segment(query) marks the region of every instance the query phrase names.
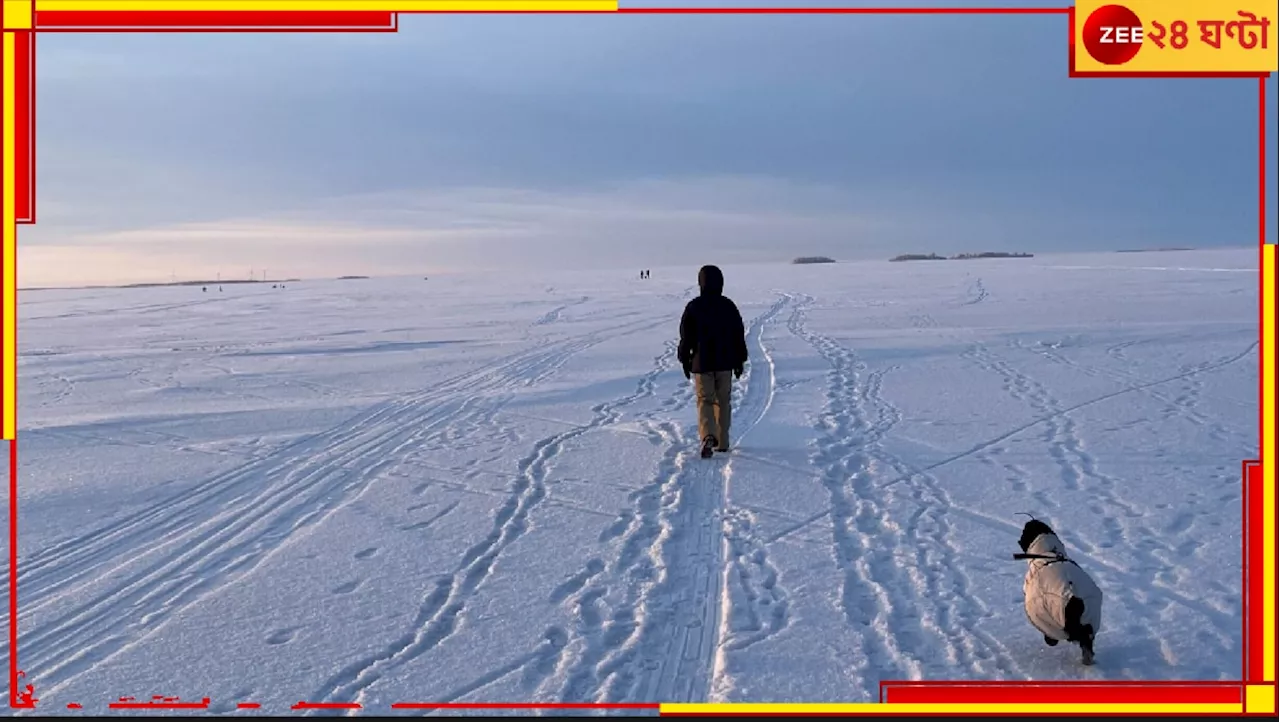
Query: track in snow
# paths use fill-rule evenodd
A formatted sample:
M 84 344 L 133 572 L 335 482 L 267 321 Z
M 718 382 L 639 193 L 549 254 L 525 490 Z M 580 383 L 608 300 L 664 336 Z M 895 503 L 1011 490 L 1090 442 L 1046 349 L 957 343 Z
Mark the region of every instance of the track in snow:
M 446 437 L 461 424 L 477 425 L 487 412 L 485 394 L 549 376 L 571 356 L 617 335 L 663 322 L 649 320 L 618 329 L 536 347 L 438 385 L 427 392 L 382 403 L 342 425 L 288 445 L 267 458 L 250 462 L 112 523 L 19 560 L 19 589 L 32 600 L 23 606 L 24 616 L 59 603 L 53 619 L 23 633 L 20 646 L 24 668 L 39 669 L 45 688 L 51 691 L 155 631 L 177 612 L 253 570 L 296 535 L 306 532 L 362 493 L 409 452 L 430 444 L 434 433 Z M 493 549 L 499 551 L 526 516 L 528 503 L 540 501 L 539 457 L 555 450 L 555 438 L 542 443 L 527 459 L 526 483 L 517 486 L 495 525 Z M 461 591 L 471 590 L 492 551 L 484 547 L 463 563 Z M 72 604 L 59 604 L 67 594 L 76 595 Z M 447 626 L 449 611 L 440 614 Z

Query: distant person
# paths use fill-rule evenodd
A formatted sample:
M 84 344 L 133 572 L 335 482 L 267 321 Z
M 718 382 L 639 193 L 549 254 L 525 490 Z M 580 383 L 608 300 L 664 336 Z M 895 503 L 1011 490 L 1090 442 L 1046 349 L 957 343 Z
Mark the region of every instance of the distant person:
M 207 286 L 203 286 L 202 288 L 202 292 L 207 292 Z
M 723 294 L 724 277 L 721 270 L 713 264 L 701 267 L 698 276 L 700 295 L 688 302 L 681 318 L 678 356 L 686 376 L 694 380 L 698 406 L 698 420 L 702 458 L 710 457 L 714 451 L 728 452 L 731 427 L 731 395 L 733 378 L 740 378 L 748 358 L 744 324 L 739 310 L 734 302 Z

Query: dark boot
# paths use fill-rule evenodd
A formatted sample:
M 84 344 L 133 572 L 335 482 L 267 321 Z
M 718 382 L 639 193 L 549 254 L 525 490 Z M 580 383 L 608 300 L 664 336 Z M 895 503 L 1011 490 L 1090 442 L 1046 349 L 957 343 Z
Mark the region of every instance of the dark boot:
M 714 436 L 708 436 L 703 441 L 700 454 L 702 458 L 708 458 L 712 457 L 717 443 Z
M 1045 643 L 1049 646 L 1055 646 L 1059 643 L 1058 639 L 1051 637 L 1047 635 L 1044 635 L 1044 639 Z

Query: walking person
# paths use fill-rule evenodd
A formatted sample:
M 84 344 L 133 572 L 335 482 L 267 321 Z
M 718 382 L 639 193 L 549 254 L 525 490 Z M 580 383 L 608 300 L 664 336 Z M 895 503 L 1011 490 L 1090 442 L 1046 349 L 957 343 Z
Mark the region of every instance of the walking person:
M 739 310 L 734 302 L 723 294 L 724 280 L 722 271 L 713 264 L 701 267 L 698 276 L 700 295 L 688 302 L 681 318 L 678 356 L 686 376 L 694 381 L 697 400 L 699 434 L 702 442 L 701 453 L 703 458 L 711 457 L 714 451 L 724 452 L 729 450 L 732 412 L 731 405 L 732 380 L 741 377 L 748 358 L 744 324 Z

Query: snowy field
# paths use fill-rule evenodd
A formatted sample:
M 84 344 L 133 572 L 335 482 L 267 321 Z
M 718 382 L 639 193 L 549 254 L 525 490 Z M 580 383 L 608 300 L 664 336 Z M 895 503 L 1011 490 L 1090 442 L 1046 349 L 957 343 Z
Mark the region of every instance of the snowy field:
M 357 702 L 384 714 L 394 702 L 557 701 L 854 701 L 875 699 L 880 679 L 1235 679 L 1241 674 L 1241 460 L 1258 455 L 1257 250 L 1090 255 L 940 262 L 726 267 L 726 292 L 743 308 L 752 360 L 735 393 L 734 451 L 698 460 L 691 389 L 674 358 L 678 314 L 695 289 L 696 267 L 669 269 L 528 276 L 326 281 L 240 286 L 23 292 L 19 305 L 19 659 L 47 715 L 75 702 L 96 713 L 121 696 L 211 697 L 215 713 L 249 700 L 281 713 L 297 702 Z M 1020 511 L 1047 518 L 1108 595 L 1095 667 L 1081 667 L 1077 649 L 1046 646 L 1021 611 Z

